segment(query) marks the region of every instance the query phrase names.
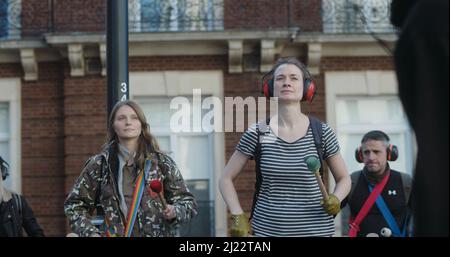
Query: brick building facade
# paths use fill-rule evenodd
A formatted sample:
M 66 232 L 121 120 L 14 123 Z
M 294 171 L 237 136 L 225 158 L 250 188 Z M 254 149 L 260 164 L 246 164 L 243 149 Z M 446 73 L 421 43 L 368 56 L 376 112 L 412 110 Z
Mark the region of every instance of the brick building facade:
M 20 125 L 20 131 L 10 131 L 9 149 L 15 144 L 19 144 L 19 157 L 9 159 L 15 172 L 20 175 L 11 185 L 26 197 L 48 236 L 63 236 L 68 230 L 63 210 L 63 202 L 82 166 L 86 159 L 99 151 L 106 138 L 106 115 L 105 38 L 106 2 L 102 0 L 58 0 L 48 1 L 23 0 L 9 2 L 21 5 L 20 34 L 0 37 L 0 83 L 0 87 L 12 79 L 19 80 L 20 98 L 12 101 L 19 101 L 20 117 L 8 117 Z M 221 1 L 186 1 L 195 3 L 206 2 L 217 2 L 223 13 L 218 19 L 220 29 L 179 29 L 175 31 L 130 31 L 129 59 L 130 85 L 132 91 L 133 74 L 167 72 L 204 72 L 213 71 L 223 75 L 221 97 L 230 96 L 237 97 L 260 96 L 260 78 L 280 56 L 295 56 L 307 63 L 318 87 L 318 94 L 313 104 L 303 104 L 303 112 L 317 116 L 325 121 L 330 121 L 326 81 L 333 80 L 327 73 L 353 72 L 393 72 L 392 58 L 365 30 L 347 33 L 342 31 L 326 32 L 323 23 L 327 21 L 322 14 L 327 1 L 315 0 L 282 0 L 278 1 L 262 0 L 225 0 Z M 254 164 L 250 163 L 240 175 L 235 184 L 245 211 L 250 211 L 254 182 Z M 220 172 L 215 170 L 211 185 L 213 194 L 215 228 L 212 235 L 226 235 L 227 225 L 226 209 L 215 185 Z M 224 143 L 220 145 L 223 156 L 214 165 L 220 168 L 229 159 L 242 133 L 224 133 Z M 383 35 L 392 48 L 396 37 L 389 32 Z M 128 1 L 138 4 L 142 16 L 146 1 Z M 396 96 L 396 88 L 388 90 L 389 94 Z M 333 129 L 337 129 L 336 122 L 329 122 Z M 11 139 L 13 134 L 21 135 L 18 139 Z M 367 95 L 372 96 L 378 94 L 370 91 Z M 0 103 L 9 101 L 0 97 Z

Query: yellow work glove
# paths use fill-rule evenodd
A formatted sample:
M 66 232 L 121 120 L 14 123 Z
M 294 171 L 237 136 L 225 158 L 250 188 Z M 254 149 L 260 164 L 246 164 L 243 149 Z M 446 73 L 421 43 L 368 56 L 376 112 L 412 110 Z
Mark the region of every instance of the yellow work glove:
M 321 202 L 320 202 L 324 209 L 327 214 L 334 215 L 338 214 L 340 210 L 340 201 L 335 195 L 331 194 L 330 194 L 328 199 L 327 201 L 321 200 Z
M 244 213 L 237 215 L 232 215 L 232 219 L 231 234 L 232 237 L 248 237 L 249 233 L 249 227 L 250 229 L 248 216 Z

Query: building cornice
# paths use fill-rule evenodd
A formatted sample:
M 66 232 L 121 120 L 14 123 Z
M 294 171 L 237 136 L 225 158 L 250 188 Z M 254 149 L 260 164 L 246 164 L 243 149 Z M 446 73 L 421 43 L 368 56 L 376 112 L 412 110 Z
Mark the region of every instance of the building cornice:
M 273 64 L 277 55 L 284 56 L 294 53 L 300 56 L 307 56 L 307 61 L 313 74 L 320 74 L 319 69 L 321 58 L 330 56 L 341 57 L 364 56 L 386 56 L 393 54 L 381 46 L 377 39 L 384 41 L 389 48 L 393 49 L 397 38 L 396 34 L 377 34 L 375 39 L 371 34 L 327 34 L 316 32 L 302 32 L 297 28 L 289 29 L 253 30 L 235 30 L 200 32 L 173 32 L 129 33 L 129 56 L 165 56 L 188 55 L 228 55 L 230 73 L 238 73 L 243 72 L 243 56 L 253 51 L 253 45 L 259 44 L 260 63 L 259 68 L 260 72 L 267 72 Z M 99 58 L 102 66 L 102 75 L 106 75 L 106 35 L 102 33 L 91 33 L 71 32 L 69 33 L 49 33 L 40 38 L 31 38 L 16 40 L 0 40 L 0 62 L 4 63 L 21 62 L 24 68 L 27 79 L 35 79 L 38 70 L 34 68 L 39 61 L 69 58 L 72 76 L 84 76 L 84 58 Z M 37 54 L 36 49 L 40 50 Z

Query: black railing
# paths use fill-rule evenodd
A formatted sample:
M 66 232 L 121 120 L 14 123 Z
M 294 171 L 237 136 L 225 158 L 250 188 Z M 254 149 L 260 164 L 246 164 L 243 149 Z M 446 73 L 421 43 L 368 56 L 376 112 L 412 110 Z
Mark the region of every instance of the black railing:
M 26 0 L 0 0 L 0 39 L 20 39 L 21 37 L 36 36 L 49 32 L 86 32 L 105 31 L 106 6 L 103 2 L 97 1 L 87 10 L 85 16 L 73 12 L 74 8 L 80 7 L 81 1 L 50 1 L 37 4 Z M 129 10 L 129 32 L 209 31 L 219 31 L 224 29 L 224 0 L 128 0 Z
M 390 23 L 390 6 L 391 0 L 322 0 L 322 13 L 323 33 L 393 33 L 396 31 Z
M 250 1 L 228 0 L 128 0 L 129 8 L 129 32 L 153 32 L 218 31 L 236 29 L 242 30 L 299 27 L 304 30 L 308 26 L 299 14 L 305 3 L 288 0 L 260 0 Z M 16 39 L 40 36 L 44 33 L 53 32 L 105 32 L 106 6 L 104 1 L 98 0 L 87 1 L 83 0 L 55 0 L 41 1 L 19 0 L 0 0 L 0 39 Z M 391 33 L 395 32 L 389 21 L 391 0 L 321 0 L 321 15 L 310 14 L 313 20 L 307 20 L 311 23 L 322 23 L 324 33 Z M 81 7 L 87 8 L 82 13 L 78 12 Z M 318 31 L 320 27 L 310 31 Z
M 223 30 L 223 0 L 168 0 L 164 1 L 156 0 L 133 0 L 129 2 L 129 28 L 130 32 L 148 32 L 171 31 L 204 31 Z
M 16 39 L 20 38 L 21 34 L 21 12 L 22 14 L 21 7 L 21 1 L 13 0 L 14 1 L 8 0 L 0 0 L 0 39 Z

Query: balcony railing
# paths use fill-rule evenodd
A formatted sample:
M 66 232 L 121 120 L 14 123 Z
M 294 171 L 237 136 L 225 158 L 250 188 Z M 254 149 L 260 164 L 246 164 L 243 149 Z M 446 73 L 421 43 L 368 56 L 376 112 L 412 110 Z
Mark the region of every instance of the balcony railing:
M 79 0 L 69 1 L 57 1 L 53 0 L 43 3 L 29 2 L 22 0 L 0 0 L 0 39 L 18 39 L 22 37 L 35 36 L 48 32 L 90 32 L 105 31 L 106 2 L 99 1 L 91 2 L 84 13 L 78 13 L 70 11 L 82 7 L 83 1 Z M 224 0 L 128 0 L 129 10 L 129 32 L 155 32 L 188 31 L 219 31 L 224 29 Z
M 168 0 L 164 1 L 156 0 L 129 0 L 129 32 L 136 32 L 183 31 L 204 31 L 223 30 L 223 0 Z
M 285 28 L 298 27 L 307 31 L 318 31 L 320 27 L 308 30 L 308 25 L 322 23 L 324 33 L 391 33 L 395 32 L 389 21 L 391 0 L 321 0 L 321 15 L 310 13 L 312 20 L 307 20 L 312 24 L 305 24 L 304 15 L 300 17 L 301 9 L 306 7 L 301 1 L 296 2 L 289 0 L 263 0 L 251 1 L 229 0 L 128 0 L 129 6 L 129 32 L 164 32 L 217 31 L 233 29 L 243 30 Z M 106 0 L 50 0 L 46 1 L 26 0 L 0 0 L 0 40 L 40 36 L 44 33 L 53 32 L 63 33 L 68 32 L 105 32 L 106 20 Z M 277 15 L 260 15 L 271 12 L 277 13 Z M 81 8 L 85 8 L 83 12 L 77 11 Z
M 323 33 L 394 33 L 395 31 L 394 27 L 390 24 L 390 6 L 391 0 L 322 0 L 322 13 Z
M 0 39 L 16 39 L 20 38 L 21 34 L 21 30 L 20 26 L 21 22 L 21 0 L 0 0 Z

